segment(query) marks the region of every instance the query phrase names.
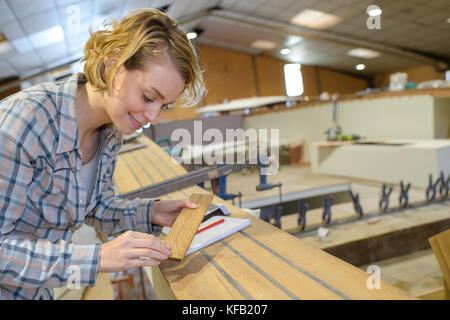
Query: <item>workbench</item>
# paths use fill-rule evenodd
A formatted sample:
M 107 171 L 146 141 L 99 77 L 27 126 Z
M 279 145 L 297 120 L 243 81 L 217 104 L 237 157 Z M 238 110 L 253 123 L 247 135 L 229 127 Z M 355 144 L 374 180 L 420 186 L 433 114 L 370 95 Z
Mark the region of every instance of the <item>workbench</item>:
M 182 263 L 169 261 L 162 262 L 160 266 L 143 268 L 152 280 L 155 290 L 160 299 L 212 299 L 342 299 L 414 299 L 410 295 L 382 281 L 380 289 L 369 289 L 366 284 L 371 275 L 339 259 L 334 257 L 275 227 L 214 196 L 213 203 L 217 205 L 225 204 L 232 216 L 251 219 L 251 226 L 231 236 L 186 257 Z M 146 142 L 149 146 L 120 154 L 114 177 L 117 193 L 125 193 L 153 183 L 185 174 L 186 170 L 182 166 L 172 162 L 169 155 L 147 137 L 139 137 L 139 142 Z M 193 192 L 208 192 L 197 185 L 159 197 L 163 199 L 187 198 Z

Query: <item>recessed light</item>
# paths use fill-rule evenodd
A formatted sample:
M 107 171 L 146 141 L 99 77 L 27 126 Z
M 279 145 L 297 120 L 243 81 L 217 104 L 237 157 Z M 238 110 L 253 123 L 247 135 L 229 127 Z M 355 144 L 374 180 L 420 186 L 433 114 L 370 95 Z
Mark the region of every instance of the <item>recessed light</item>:
M 283 48 L 280 52 L 280 54 L 285 55 L 289 54 L 291 50 L 288 48 Z
M 251 46 L 259 49 L 266 50 L 270 50 L 276 47 L 278 45 L 275 43 L 270 41 L 264 40 L 257 40 L 252 43 L 251 42 Z
M 375 58 L 380 56 L 380 53 L 376 51 L 364 48 L 354 48 L 356 49 L 349 50 L 347 53 L 348 55 L 360 58 L 369 59 Z
M 372 9 L 367 12 L 369 16 L 373 16 L 372 17 L 381 15 L 382 14 L 382 10 L 378 7 Z
M 450 17 L 448 18 L 447 18 L 446 22 L 449 23 L 450 23 Z
M 363 64 L 359 64 L 355 66 L 355 69 L 359 71 L 363 70 L 367 67 Z
M 197 33 L 195 32 L 190 32 L 186 34 L 187 38 L 191 40 L 195 39 L 196 37 L 197 39 Z
M 325 29 L 330 27 L 342 21 L 344 19 L 338 16 L 320 11 L 308 9 L 304 9 L 290 20 L 291 23 L 297 25 L 314 29 Z

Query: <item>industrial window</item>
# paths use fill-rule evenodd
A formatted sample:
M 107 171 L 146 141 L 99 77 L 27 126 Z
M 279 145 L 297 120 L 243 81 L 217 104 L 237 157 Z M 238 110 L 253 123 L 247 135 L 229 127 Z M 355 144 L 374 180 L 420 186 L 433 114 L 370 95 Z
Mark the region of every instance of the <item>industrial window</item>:
M 297 63 L 295 64 L 284 64 L 285 83 L 287 96 L 298 96 L 302 95 L 304 91 L 303 84 L 301 69 L 301 65 Z

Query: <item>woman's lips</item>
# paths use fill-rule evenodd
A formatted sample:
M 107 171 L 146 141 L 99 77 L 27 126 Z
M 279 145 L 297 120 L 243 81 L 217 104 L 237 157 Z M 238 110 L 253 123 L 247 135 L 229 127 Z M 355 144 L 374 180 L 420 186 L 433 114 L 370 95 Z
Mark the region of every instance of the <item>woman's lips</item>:
M 144 125 L 142 124 L 137 120 L 129 113 L 128 114 L 130 122 L 135 129 L 136 130 L 138 130 Z

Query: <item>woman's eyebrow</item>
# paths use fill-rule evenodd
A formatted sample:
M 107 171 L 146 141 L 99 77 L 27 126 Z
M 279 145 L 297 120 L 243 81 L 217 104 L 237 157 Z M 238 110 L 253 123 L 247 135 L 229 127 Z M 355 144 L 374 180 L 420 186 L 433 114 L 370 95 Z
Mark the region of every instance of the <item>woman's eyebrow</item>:
M 157 89 L 152 86 L 150 87 L 159 95 L 162 100 L 165 100 L 165 98 Z

